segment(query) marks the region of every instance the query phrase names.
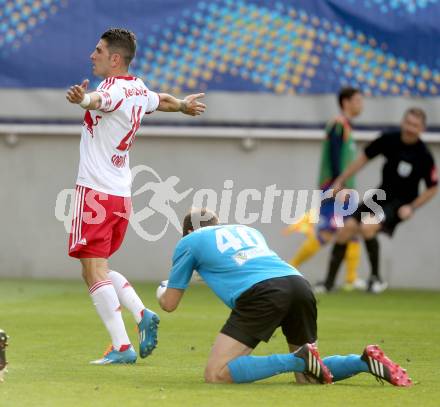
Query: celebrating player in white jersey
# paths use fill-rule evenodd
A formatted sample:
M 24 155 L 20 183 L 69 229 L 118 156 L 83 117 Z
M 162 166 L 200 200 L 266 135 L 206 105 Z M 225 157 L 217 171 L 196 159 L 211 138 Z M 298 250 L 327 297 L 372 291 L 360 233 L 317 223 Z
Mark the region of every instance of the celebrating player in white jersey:
M 153 312 L 145 307 L 135 291 L 122 274 L 108 270 L 108 258 L 121 246 L 127 227 L 131 209 L 131 174 L 129 164 L 129 151 L 144 115 L 153 111 L 180 112 L 193 116 L 203 113 L 206 106 L 197 99 L 204 97 L 203 93 L 190 95 L 181 100 L 167 94 L 150 91 L 140 79 L 130 75 L 127 70 L 136 50 L 136 39 L 133 33 L 124 29 L 110 29 L 103 34 L 90 57 L 92 61 L 94 75 L 105 78 L 94 92 L 86 93 L 88 80 L 83 81 L 81 85 L 73 85 L 67 92 L 66 98 L 70 103 L 78 104 L 86 110 L 82 130 L 80 149 L 80 160 L 75 200 L 74 215 L 69 241 L 69 255 L 80 259 L 82 266 L 82 275 L 88 287 L 93 302 L 111 337 L 112 346 L 102 359 L 91 362 L 95 364 L 134 363 L 137 357 L 128 337 L 121 314 L 121 305 L 131 311 L 138 325 L 139 337 L 139 352 L 141 357 L 147 357 L 156 346 L 159 317 Z

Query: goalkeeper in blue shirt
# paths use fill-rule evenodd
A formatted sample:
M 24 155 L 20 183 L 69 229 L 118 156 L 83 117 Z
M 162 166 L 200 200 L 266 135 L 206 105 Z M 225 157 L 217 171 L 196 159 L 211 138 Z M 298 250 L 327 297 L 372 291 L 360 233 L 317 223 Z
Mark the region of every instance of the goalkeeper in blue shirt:
M 362 372 L 368 372 L 397 386 L 409 386 L 413 384 L 404 369 L 389 359 L 377 345 L 367 345 L 362 355 L 332 356 L 321 359 L 315 344 L 317 340 L 317 312 L 315 298 L 310 285 L 300 273 L 269 248 L 262 234 L 255 229 L 241 225 L 219 225 L 217 215 L 206 209 L 194 209 L 185 216 L 183 224 L 183 237 L 177 245 L 173 257 L 173 263 L 168 282 L 162 283 L 157 292 L 160 306 L 165 311 L 172 312 L 177 308 L 195 270 L 220 299 L 231 309 L 231 314 L 215 340 L 205 371 L 205 380 L 209 383 L 242 383 L 251 382 L 287 372 L 294 372 L 298 383 L 329 383 L 347 378 Z M 260 341 L 268 341 L 277 327 L 281 327 L 291 353 L 260 356 L 250 355 Z

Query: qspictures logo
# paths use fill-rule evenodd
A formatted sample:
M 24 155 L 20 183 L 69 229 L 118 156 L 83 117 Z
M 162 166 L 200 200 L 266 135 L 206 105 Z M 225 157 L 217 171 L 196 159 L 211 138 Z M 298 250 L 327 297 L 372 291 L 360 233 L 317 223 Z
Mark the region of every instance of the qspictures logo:
M 359 193 L 355 190 L 343 190 L 334 195 L 334 190 L 302 190 L 278 189 L 276 184 L 267 185 L 263 189 L 247 188 L 234 191 L 234 180 L 228 179 L 224 180 L 222 189 L 206 188 L 200 189 L 179 187 L 181 179 L 174 175 L 164 179 L 152 168 L 145 165 L 138 165 L 131 170 L 134 183 L 137 177 L 148 180 L 132 191 L 133 198 L 145 195 L 145 206 L 137 206 L 133 208 L 129 217 L 130 225 L 138 236 L 147 241 L 156 241 L 163 237 L 171 225 L 180 235 L 182 232 L 181 221 L 176 213 L 175 206 L 186 201 L 189 207 L 206 207 L 217 212 L 221 223 L 233 223 L 251 225 L 258 222 L 269 224 L 277 217 L 286 225 L 296 224 L 308 216 L 308 222 L 315 224 L 321 222 L 321 208 L 331 206 L 331 220 L 333 227 L 343 227 L 344 218 L 354 213 L 360 201 Z M 64 189 L 57 196 L 55 207 L 55 217 L 64 224 L 66 232 L 70 231 L 73 219 L 79 215 L 75 209 L 75 189 Z M 385 200 L 386 196 L 383 190 L 374 189 L 366 192 L 362 200 L 373 214 L 365 213 L 362 219 L 365 223 L 380 223 L 384 218 L 384 213 L 377 201 Z M 90 196 L 84 197 L 89 207 L 93 208 L 93 213 L 85 211 L 81 214 L 83 222 L 96 224 L 105 220 L 105 209 L 96 198 L 105 199 L 106 194 L 90 191 Z M 160 217 L 160 230 L 150 230 L 148 220 L 154 217 Z M 127 217 L 127 213 L 117 213 L 118 216 Z M 281 210 L 275 210 L 281 201 Z M 257 203 L 260 210 L 254 210 Z M 248 208 L 252 204 L 253 212 Z

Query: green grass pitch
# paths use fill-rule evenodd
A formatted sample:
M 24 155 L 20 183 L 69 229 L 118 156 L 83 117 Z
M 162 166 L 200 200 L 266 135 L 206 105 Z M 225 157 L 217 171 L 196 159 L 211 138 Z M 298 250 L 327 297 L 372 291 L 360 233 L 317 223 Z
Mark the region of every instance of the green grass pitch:
M 0 407 L 48 406 L 61 407 L 202 406 L 317 406 L 322 407 L 345 406 L 412 406 L 427 407 L 440 405 L 440 294 L 436 292 L 408 291 L 388 291 L 378 297 L 361 293 L 339 293 L 319 297 L 319 346 L 321 355 L 360 353 L 366 344 L 379 343 L 391 358 L 405 366 L 416 384 L 408 389 L 378 384 L 372 375 L 362 374 L 334 385 L 320 386 L 303 386 L 293 384 L 293 374 L 285 374 L 253 384 L 237 385 L 208 385 L 203 382 L 204 365 L 214 339 L 228 314 L 226 307 L 203 285 L 195 285 L 188 290 L 178 310 L 170 315 L 160 311 L 161 320 L 158 347 L 148 359 L 140 359 L 134 366 L 91 366 L 87 361 L 100 357 L 108 342 L 108 337 L 91 303 L 84 285 L 80 282 L 46 281 L 0 280 L 0 325 L 10 336 L 10 344 L 8 348 L 9 370 L 4 383 L 0 385 Z M 271 342 L 257 346 L 256 354 L 283 353 L 287 351 L 281 332 L 277 331 Z M 158 312 L 154 284 L 134 284 L 146 304 Z M 125 312 L 126 325 L 134 343 L 137 345 L 134 320 Z

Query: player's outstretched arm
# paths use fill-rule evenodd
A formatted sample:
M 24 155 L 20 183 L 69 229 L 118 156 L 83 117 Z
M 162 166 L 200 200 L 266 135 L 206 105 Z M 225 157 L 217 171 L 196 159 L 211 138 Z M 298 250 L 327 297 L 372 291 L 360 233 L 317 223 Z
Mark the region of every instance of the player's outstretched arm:
M 183 99 L 178 99 L 171 95 L 164 93 L 159 93 L 160 100 L 159 105 L 157 110 L 165 112 L 181 112 L 188 115 L 195 116 L 202 114 L 206 110 L 206 105 L 198 100 L 202 98 L 206 95 L 204 93 L 194 94 L 189 95 Z
M 66 94 L 66 98 L 70 103 L 75 104 L 79 104 L 83 108 L 89 110 L 94 110 L 98 109 L 101 105 L 101 96 L 96 92 L 86 93 L 87 87 L 88 89 L 89 80 L 85 79 L 81 85 L 72 85 L 68 90 Z

